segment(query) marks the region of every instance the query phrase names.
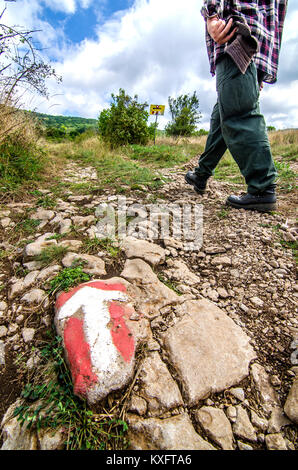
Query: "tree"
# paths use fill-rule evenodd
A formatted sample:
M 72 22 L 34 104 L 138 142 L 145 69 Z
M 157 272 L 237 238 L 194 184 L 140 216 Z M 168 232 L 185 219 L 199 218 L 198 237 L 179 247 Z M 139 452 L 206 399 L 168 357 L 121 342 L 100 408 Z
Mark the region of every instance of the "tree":
M 2 104 L 6 105 L 10 105 L 15 95 L 16 91 L 20 88 L 25 89 L 25 91 L 33 91 L 45 97 L 48 97 L 46 85 L 46 80 L 51 77 L 55 77 L 59 82 L 62 79 L 56 75 L 55 71 L 50 64 L 45 63 L 39 53 L 39 51 L 33 42 L 32 36 L 38 30 L 29 30 L 18 27 L 13 27 L 5 25 L 2 21 L 6 7 L 0 14 L 0 99 Z
M 50 65 L 44 62 L 33 42 L 32 36 L 36 31 L 13 26 L 8 26 L 2 21 L 6 7 L 0 13 L 0 169 L 1 191 L 21 182 L 39 178 L 43 166 L 46 160 L 44 151 L 37 146 L 38 133 L 31 113 L 26 113 L 20 109 L 23 95 L 29 91 L 36 92 L 44 97 L 48 97 L 46 85 L 46 80 L 51 77 L 61 80 Z
M 195 92 L 191 95 L 187 94 L 185 95 L 181 95 L 176 99 L 169 97 L 168 100 L 172 121 L 166 126 L 165 130 L 167 135 L 176 136 L 191 136 L 195 132 L 197 124 L 198 124 L 201 118 L 201 114 L 199 110 L 199 100 Z
M 149 130 L 147 124 L 149 115 L 146 109 L 149 105 L 146 103 L 139 103 L 137 94 L 132 99 L 124 90 L 120 88 L 118 95 L 111 94 L 112 101 L 109 109 L 104 109 L 100 114 L 98 121 L 99 135 L 113 147 L 130 144 L 138 144 L 145 145 L 149 139 Z

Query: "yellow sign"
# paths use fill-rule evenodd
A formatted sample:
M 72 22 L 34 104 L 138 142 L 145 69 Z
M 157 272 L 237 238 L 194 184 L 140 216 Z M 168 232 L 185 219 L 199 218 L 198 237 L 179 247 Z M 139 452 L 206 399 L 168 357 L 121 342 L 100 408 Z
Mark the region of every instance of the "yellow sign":
M 165 105 L 151 105 L 150 108 L 150 115 L 162 115 L 163 117 L 165 110 Z

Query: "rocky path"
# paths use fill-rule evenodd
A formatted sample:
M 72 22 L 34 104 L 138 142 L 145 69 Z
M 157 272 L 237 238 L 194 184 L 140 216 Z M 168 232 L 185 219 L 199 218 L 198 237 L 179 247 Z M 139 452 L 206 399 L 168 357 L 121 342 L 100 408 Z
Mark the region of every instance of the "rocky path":
M 142 356 L 132 364 L 130 377 L 124 380 L 124 386 L 131 386 L 126 415 L 132 449 L 165 449 L 294 450 L 298 448 L 298 332 L 296 267 L 291 244 L 297 240 L 297 230 L 295 226 L 293 193 L 281 195 L 279 213 L 266 214 L 228 209 L 223 203 L 233 187 L 228 183 L 212 181 L 205 196 L 198 196 L 184 181 L 185 169 L 163 171 L 164 175 L 172 179 L 156 193 L 132 192 L 126 198 L 127 206 L 170 203 L 194 205 L 201 204 L 203 208 L 203 245 L 199 250 L 189 251 L 181 241 L 169 237 L 156 240 L 152 231 L 152 240 L 142 241 L 128 238 L 116 246 L 118 255 L 104 249 L 91 254 L 86 251 L 86 240 L 93 241 L 96 231 L 96 208 L 103 202 L 117 207 L 118 195 L 107 192 L 99 196 L 67 194 L 50 209 L 38 208 L 32 203 L 9 202 L 0 208 L 0 223 L 3 241 L 0 247 L 3 253 L 0 299 L 0 385 L 3 448 L 58 448 L 65 439 L 62 430 L 54 439 L 32 432 L 25 434 L 11 414 L 24 383 L 40 363 L 40 350 L 44 342 L 45 334 L 55 317 L 54 300 L 48 293 L 49 283 L 56 275 L 78 258 L 85 261 L 84 271 L 93 279 L 123 282 L 136 309 L 128 323 L 135 337 L 142 346 Z M 12 241 L 21 219 L 25 216 L 36 223 L 35 231 L 15 245 Z M 48 246 L 54 246 L 64 256 L 51 260 L 46 267 L 38 257 Z M 65 181 L 81 181 L 82 173 L 77 164 L 70 164 L 64 175 Z M 84 180 L 94 181 L 94 170 L 88 167 L 84 172 Z M 49 189 L 40 191 L 48 198 L 54 197 Z

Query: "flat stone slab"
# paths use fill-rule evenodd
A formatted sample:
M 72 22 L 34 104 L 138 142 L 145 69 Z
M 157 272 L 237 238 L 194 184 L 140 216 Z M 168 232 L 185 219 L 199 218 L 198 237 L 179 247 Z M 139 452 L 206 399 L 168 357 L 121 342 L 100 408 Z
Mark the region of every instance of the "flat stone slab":
M 73 263 L 77 261 L 77 262 L 82 261 L 84 262 L 84 271 L 88 274 L 98 276 L 102 276 L 106 274 L 105 265 L 104 261 L 100 258 L 96 256 L 92 255 L 84 254 L 80 254 L 72 252 L 68 252 L 62 260 L 63 267 L 71 267 Z
M 165 363 L 162 361 L 158 352 L 151 352 L 143 361 L 141 368 L 139 377 L 140 387 L 139 395 L 146 400 L 149 413 L 149 416 L 157 416 L 170 409 L 183 405 L 182 397 L 178 387 L 167 368 Z
M 158 316 L 160 309 L 164 306 L 177 303 L 179 300 L 179 296 L 171 289 L 159 280 L 157 275 L 153 271 L 148 263 L 141 259 L 127 259 L 124 265 L 124 268 L 120 275 L 133 285 L 136 292 L 138 291 L 138 301 L 139 307 L 143 313 L 149 317 L 154 316 Z
M 233 436 L 232 427 L 229 420 L 225 414 L 223 410 L 217 408 L 206 406 L 202 406 L 199 410 L 195 412 L 195 419 L 204 430 L 210 439 L 218 445 L 224 450 L 234 450 L 234 441 Z
M 287 415 L 294 423 L 298 424 L 298 377 L 296 377 L 288 395 L 285 405 L 284 410 Z
M 118 390 L 125 386 L 133 376 L 134 370 L 136 346 L 139 338 L 138 333 L 138 326 L 140 326 L 140 335 L 144 333 L 145 326 L 141 322 L 129 320 L 131 316 L 137 316 L 125 285 L 126 281 L 121 282 L 112 280 L 95 280 L 90 282 L 82 284 L 68 292 L 61 293 L 56 300 L 56 307 L 55 323 L 58 333 L 62 337 L 67 361 L 71 371 L 74 387 L 74 393 L 86 399 L 90 405 L 101 400 L 114 390 Z
M 212 393 L 222 391 L 237 384 L 249 375 L 249 363 L 256 358 L 256 354 L 249 343 L 250 339 L 222 310 L 206 299 L 195 301 L 187 301 L 183 305 L 186 314 L 177 324 L 167 330 L 164 336 L 164 345 L 168 354 L 169 361 L 178 374 L 187 403 L 191 406 L 206 398 Z
M 153 266 L 157 265 L 165 261 L 165 250 L 157 244 L 152 243 L 145 240 L 137 239 L 133 237 L 126 237 L 122 242 L 121 246 L 124 251 L 127 258 L 139 258 L 144 260 Z
M 129 427 L 129 437 L 132 450 L 216 450 L 213 446 L 206 441 L 196 432 L 188 415 L 182 414 L 174 417 L 163 419 L 154 418 L 144 419 L 135 415 L 127 415 Z

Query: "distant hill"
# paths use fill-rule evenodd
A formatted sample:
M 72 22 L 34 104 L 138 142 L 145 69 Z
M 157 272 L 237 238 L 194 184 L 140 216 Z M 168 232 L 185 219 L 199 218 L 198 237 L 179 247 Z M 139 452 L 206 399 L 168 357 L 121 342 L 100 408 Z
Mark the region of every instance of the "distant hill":
M 39 120 L 41 124 L 47 128 L 54 128 L 63 130 L 67 130 L 68 133 L 72 131 L 76 131 L 80 128 L 84 128 L 85 130 L 97 128 L 97 119 L 91 119 L 79 117 L 66 116 L 58 115 L 52 115 L 34 112 L 30 113 Z
M 30 115 L 34 117 L 38 122 L 40 126 L 40 130 L 42 134 L 47 138 L 53 139 L 56 141 L 60 141 L 66 139 L 73 139 L 80 135 L 85 133 L 89 133 L 93 134 L 97 132 L 98 122 L 96 119 L 77 117 L 57 115 L 52 115 L 34 112 L 30 112 Z

